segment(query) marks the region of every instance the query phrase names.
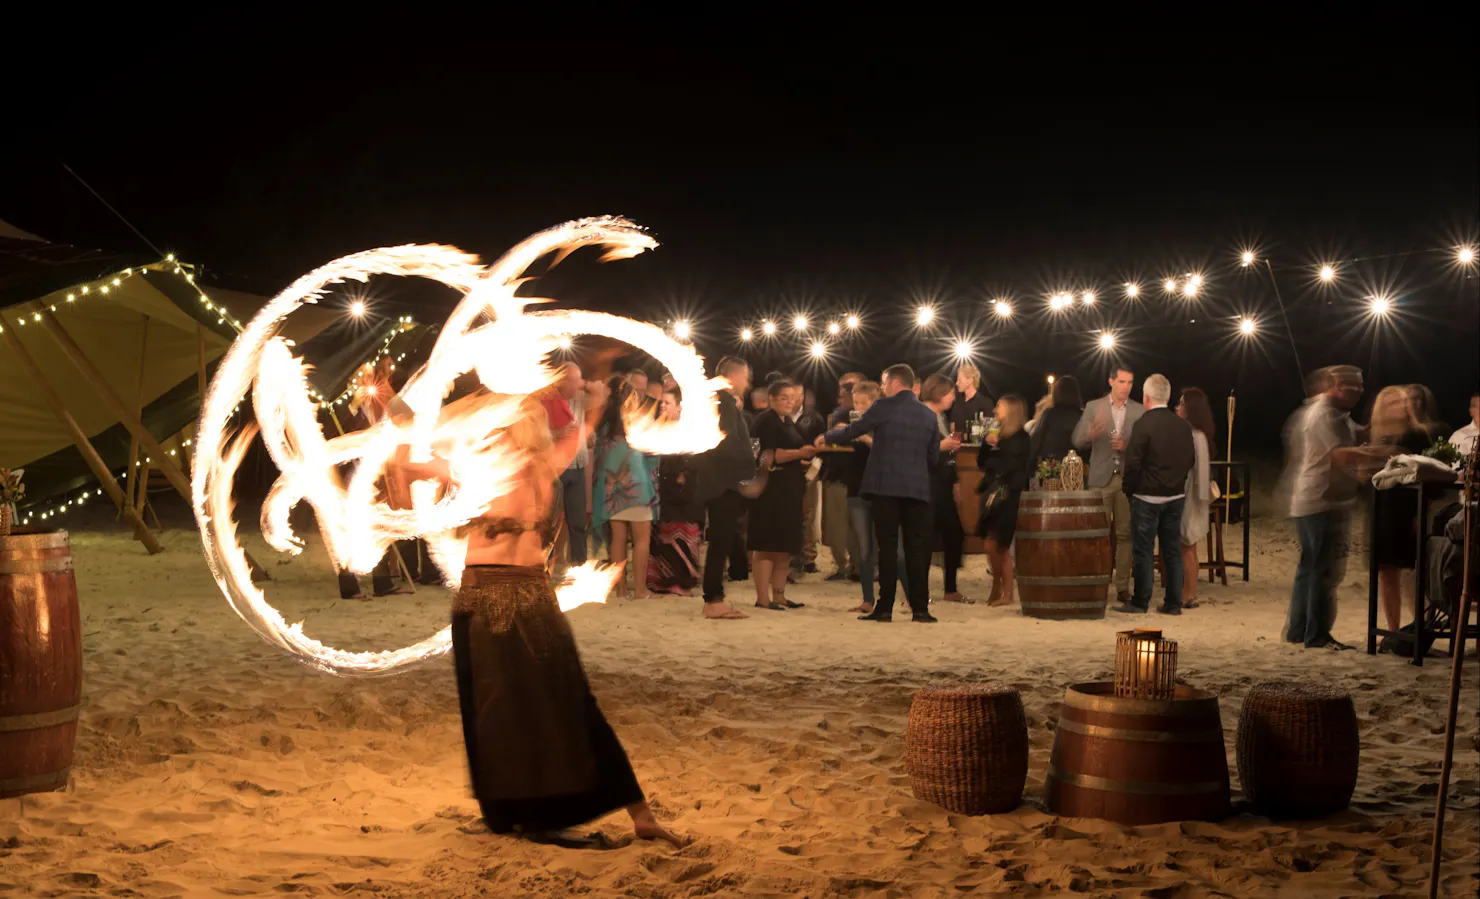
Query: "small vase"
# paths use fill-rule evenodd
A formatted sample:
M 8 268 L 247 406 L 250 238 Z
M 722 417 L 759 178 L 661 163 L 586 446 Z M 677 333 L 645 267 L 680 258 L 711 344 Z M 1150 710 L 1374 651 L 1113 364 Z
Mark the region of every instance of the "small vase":
M 1057 491 L 1061 490 L 1061 480 L 1058 478 L 1050 478 L 1042 480 L 1042 489 L 1045 491 Z
M 12 528 L 12 519 L 9 505 L 0 505 L 0 536 L 7 536 L 11 534 Z

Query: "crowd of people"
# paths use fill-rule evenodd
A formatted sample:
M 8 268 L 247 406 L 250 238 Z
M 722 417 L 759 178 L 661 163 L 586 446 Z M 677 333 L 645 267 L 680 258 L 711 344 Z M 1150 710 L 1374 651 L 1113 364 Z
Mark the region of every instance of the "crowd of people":
M 1032 413 L 1022 396 L 987 397 L 977 367 L 965 362 L 953 373 L 919 377 L 909 365 L 890 365 L 876 381 L 857 371 L 841 375 L 834 409 L 824 416 L 812 391 L 778 371 L 756 382 L 747 361 L 727 356 L 714 370 L 730 386 L 718 396 L 722 443 L 699 456 L 646 456 L 626 444 L 623 415 L 679 416 L 684 399 L 674 381 L 639 370 L 611 377 L 603 386 L 611 397 L 589 440 L 559 478 L 570 565 L 586 561 L 589 537 L 614 562 L 627 562 L 626 596 L 702 593 L 705 618 L 748 618 L 745 608 L 781 612 L 805 606 L 788 595 L 788 586 L 814 573 L 825 548 L 833 567 L 825 580 L 858 583 L 860 620 L 890 622 L 901 591 L 916 622 L 934 623 L 929 589 L 932 554 L 939 553 L 944 602 L 970 602 L 956 583 L 966 539 L 956 458 L 971 434 L 982 481 L 965 503 L 978 505 L 977 529 L 992 577 L 989 606 L 1015 604 L 1013 543 L 1020 495 L 1034 483 L 1039 462 L 1077 452 L 1086 460 L 1086 488 L 1103 495 L 1115 538 L 1111 565 L 1116 611 L 1134 615 L 1150 611 L 1158 552 L 1167 587 L 1157 611 L 1174 616 L 1197 606 L 1198 546 L 1209 530 L 1209 508 L 1219 491 L 1210 469 L 1216 437 L 1208 396 L 1196 387 L 1183 388 L 1173 408 L 1171 386 L 1162 374 L 1144 379 L 1141 403 L 1131 398 L 1136 374 L 1124 365 L 1110 371 L 1105 395 L 1085 403 L 1075 377 L 1060 377 Z M 542 401 L 555 434 L 580 415 L 583 382 L 579 370 L 570 364 Z M 728 585 L 749 580 L 754 603 L 731 602 Z

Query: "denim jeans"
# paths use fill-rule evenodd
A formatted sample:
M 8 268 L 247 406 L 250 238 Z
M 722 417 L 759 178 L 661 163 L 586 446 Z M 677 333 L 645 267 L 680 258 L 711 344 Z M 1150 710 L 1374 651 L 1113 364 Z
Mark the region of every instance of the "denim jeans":
M 1181 544 L 1181 524 L 1186 498 L 1179 498 L 1163 503 L 1151 503 L 1132 496 L 1131 509 L 1132 550 L 1134 581 L 1132 604 L 1143 610 L 1148 609 L 1154 589 L 1156 574 L 1154 556 L 1158 542 L 1165 572 L 1166 588 L 1165 607 L 1172 609 L 1181 609 L 1184 571 Z
M 568 535 L 570 562 L 572 567 L 584 564 L 587 560 L 587 509 L 584 468 L 567 468 L 558 481 L 562 491 L 564 515 Z
M 1325 646 L 1333 640 L 1330 630 L 1335 620 L 1335 592 L 1344 573 L 1347 538 L 1347 521 L 1345 512 L 1329 511 L 1294 518 L 1300 547 L 1300 555 L 1293 586 L 1285 638 L 1286 642 L 1300 642 L 1310 648 Z
M 855 546 L 855 561 L 861 582 L 863 603 L 872 606 L 875 601 L 875 585 L 874 581 L 877 561 L 877 541 L 875 536 L 871 506 L 868 500 L 856 496 L 847 498 L 847 507 L 850 526 L 850 545 Z

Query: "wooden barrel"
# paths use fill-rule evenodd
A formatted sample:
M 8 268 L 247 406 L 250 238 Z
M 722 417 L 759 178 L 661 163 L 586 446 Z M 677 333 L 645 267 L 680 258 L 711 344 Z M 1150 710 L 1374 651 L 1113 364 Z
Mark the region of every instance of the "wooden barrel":
M 1054 619 L 1099 619 L 1105 616 L 1111 572 L 1110 523 L 1102 495 L 1097 491 L 1027 491 L 1021 494 L 1014 546 L 1016 578 L 1022 613 L 1027 616 Z
M 1111 683 L 1088 683 L 1070 686 L 1063 701 L 1045 787 L 1045 802 L 1053 814 L 1106 819 L 1129 825 L 1188 820 L 1219 821 L 1229 813 L 1229 776 L 1217 695 L 1179 685 L 1171 701 L 1115 698 Z
M 67 531 L 20 530 L 0 538 L 0 798 L 60 789 L 68 784 L 81 699 L 82 665 L 80 613 Z
M 983 478 L 983 473 L 977 466 L 978 446 L 964 446 L 956 452 L 956 463 L 958 486 L 956 493 L 957 510 L 966 536 L 963 547 L 964 554 L 980 554 L 984 552 L 984 541 L 976 535 L 980 515 L 982 499 L 977 489 Z

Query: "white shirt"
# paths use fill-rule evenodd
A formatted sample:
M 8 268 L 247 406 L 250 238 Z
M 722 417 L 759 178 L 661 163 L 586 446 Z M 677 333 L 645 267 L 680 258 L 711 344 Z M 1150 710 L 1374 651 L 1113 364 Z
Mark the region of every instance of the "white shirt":
M 1454 432 L 1449 438 L 1449 442 L 1458 448 L 1463 456 L 1469 456 L 1474 450 L 1477 439 L 1480 434 L 1480 429 L 1472 420 L 1470 423 Z
M 1347 489 L 1336 489 L 1335 479 L 1345 476 L 1335 471 L 1330 456 L 1335 449 L 1354 443 L 1351 421 L 1347 413 L 1336 408 L 1324 396 L 1311 401 L 1297 415 L 1292 428 L 1290 448 L 1290 463 L 1292 468 L 1290 517 L 1303 517 L 1340 508 L 1348 504 Z
M 1124 434 L 1124 425 L 1128 404 L 1128 400 L 1117 405 L 1112 399 L 1110 402 L 1110 413 L 1113 424 L 1112 432 L 1124 436 L 1129 436 Z

